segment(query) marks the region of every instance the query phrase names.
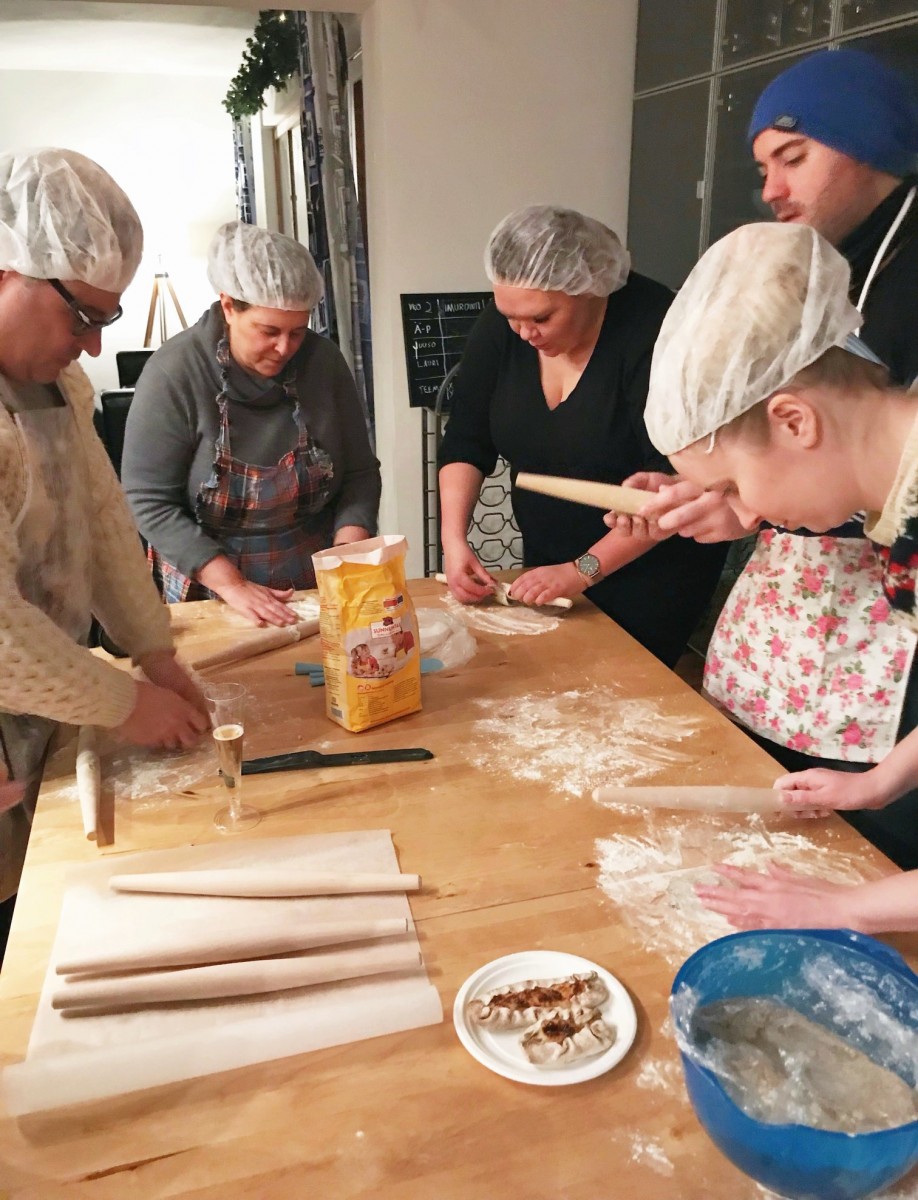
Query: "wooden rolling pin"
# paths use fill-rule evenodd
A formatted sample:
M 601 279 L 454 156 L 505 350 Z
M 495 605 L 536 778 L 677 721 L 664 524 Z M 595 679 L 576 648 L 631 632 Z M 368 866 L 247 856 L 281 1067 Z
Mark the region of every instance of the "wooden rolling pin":
M 416 874 L 378 873 L 321 873 L 297 870 L 267 870 L 240 868 L 114 875 L 109 878 L 109 887 L 114 891 L 256 898 L 277 898 L 322 895 L 417 891 L 420 887 L 420 876 Z
M 780 792 L 772 788 L 727 786 L 689 786 L 685 787 L 665 786 L 624 786 L 620 787 L 603 787 L 593 790 L 593 800 L 606 805 L 633 805 L 652 808 L 684 809 L 708 812 L 730 812 L 763 814 L 796 811 L 783 803 Z
M 91 841 L 96 841 L 101 797 L 101 770 L 95 726 L 82 726 L 78 735 L 76 763 L 76 784 L 85 835 Z
M 89 1015 L 100 1009 L 107 1011 L 166 1003 L 218 999 L 280 991 L 372 975 L 415 969 L 422 963 L 416 941 L 412 938 L 401 944 L 385 944 L 337 950 L 298 957 L 265 959 L 133 975 L 67 982 L 52 997 L 52 1007 L 69 1016 Z
M 624 514 L 635 515 L 654 494 L 645 490 L 598 482 L 520 472 L 516 477 L 515 486 L 554 497 Z
M 370 920 L 329 921 L 306 928 L 279 930 L 276 924 L 263 928 L 223 931 L 209 924 L 201 928 L 177 931 L 170 939 L 143 948 L 104 952 L 63 960 L 55 968 L 57 975 L 94 975 L 136 970 L 148 970 L 204 964 L 223 963 L 277 955 L 320 947 L 397 936 L 408 932 L 407 918 L 382 918 Z
M 319 631 L 319 618 L 307 619 L 294 625 L 264 630 L 221 650 L 190 661 L 192 668 L 199 671 L 244 660 L 278 648 L 284 647 L 313 636 Z
M 495 587 L 494 596 L 498 602 L 508 606 L 519 605 L 530 607 L 545 607 L 550 606 L 565 609 L 572 609 L 572 601 L 565 597 L 559 597 L 546 603 L 546 605 L 526 605 L 510 595 L 510 584 L 499 580 L 494 580 Z M 438 572 L 434 577 L 436 581 L 444 584 L 448 584 L 447 575 Z

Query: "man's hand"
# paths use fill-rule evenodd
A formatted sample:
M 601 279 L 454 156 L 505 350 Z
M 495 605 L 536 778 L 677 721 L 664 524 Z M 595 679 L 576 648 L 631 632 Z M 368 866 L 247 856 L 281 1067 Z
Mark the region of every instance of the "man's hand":
M 25 791 L 25 785 L 20 782 L 9 782 L 8 772 L 4 763 L 0 762 L 0 813 L 12 808 L 21 802 Z
M 160 687 L 173 691 L 206 716 L 208 712 L 205 699 L 198 685 L 186 669 L 176 658 L 174 651 L 155 651 L 143 656 L 139 661 L 139 665 L 150 682 Z
M 210 726 L 207 716 L 172 690 L 141 681 L 135 683 L 136 693 L 135 705 L 127 719 L 114 732 L 124 740 L 140 746 L 175 749 L 189 748 L 198 742 L 201 736 Z

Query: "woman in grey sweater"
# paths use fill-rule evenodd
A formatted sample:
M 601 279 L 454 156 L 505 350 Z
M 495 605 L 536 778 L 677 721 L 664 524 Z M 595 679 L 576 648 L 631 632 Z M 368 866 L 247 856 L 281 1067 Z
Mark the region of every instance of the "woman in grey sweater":
M 170 339 L 151 358 L 138 381 L 127 424 L 122 471 L 123 482 L 141 532 L 149 543 L 154 574 L 168 602 L 219 597 L 257 624 L 287 625 L 297 618 L 287 602 L 293 590 L 316 585 L 310 556 L 317 550 L 366 538 L 375 533 L 381 487 L 379 465 L 372 451 L 354 380 L 337 346 L 308 329 L 310 311 L 322 296 L 322 279 L 307 249 L 294 240 L 254 226 L 232 221 L 218 229 L 209 251 L 208 278 L 220 297 L 193 327 Z

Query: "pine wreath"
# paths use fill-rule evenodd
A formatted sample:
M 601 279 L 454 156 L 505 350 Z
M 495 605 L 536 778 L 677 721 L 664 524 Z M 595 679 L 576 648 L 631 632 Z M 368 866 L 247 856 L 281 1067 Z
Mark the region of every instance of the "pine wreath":
M 257 114 L 264 106 L 264 92 L 270 87 L 281 89 L 298 68 L 298 40 L 295 22 L 283 11 L 268 10 L 261 12 L 252 36 L 247 39 L 240 68 L 230 85 L 222 104 L 234 120 Z

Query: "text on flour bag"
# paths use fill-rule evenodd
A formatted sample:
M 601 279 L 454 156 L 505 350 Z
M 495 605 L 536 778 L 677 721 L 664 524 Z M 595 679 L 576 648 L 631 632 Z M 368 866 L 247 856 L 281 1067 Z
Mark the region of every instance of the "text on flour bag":
M 416 615 L 407 589 L 405 573 L 406 539 L 400 535 L 385 535 L 321 551 L 312 556 L 320 601 L 320 629 L 325 679 L 326 715 L 350 731 L 359 732 L 421 709 L 420 648 Z

